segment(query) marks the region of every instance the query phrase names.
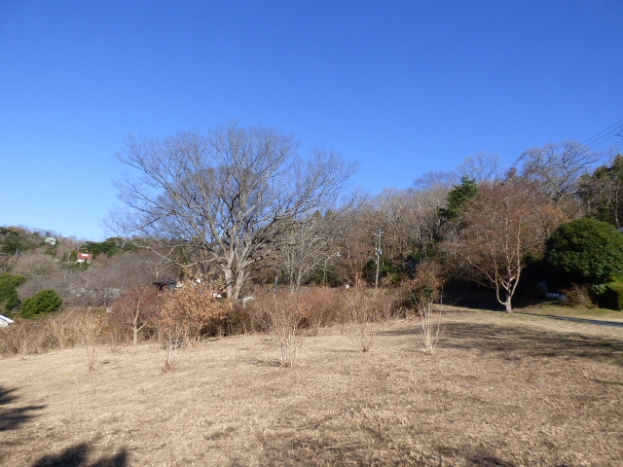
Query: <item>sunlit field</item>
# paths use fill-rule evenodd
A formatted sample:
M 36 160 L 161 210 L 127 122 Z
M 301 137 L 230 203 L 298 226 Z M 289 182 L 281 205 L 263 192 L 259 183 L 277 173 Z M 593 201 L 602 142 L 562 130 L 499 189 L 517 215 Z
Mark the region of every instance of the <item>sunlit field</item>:
M 442 334 L 433 355 L 423 351 L 420 323 L 415 319 L 374 324 L 370 351 L 362 352 L 347 325 L 321 329 L 318 335 L 304 335 L 295 367 L 281 367 L 275 342 L 265 334 L 242 335 L 204 341 L 179 350 L 172 356 L 154 343 L 117 347 L 81 347 L 28 356 L 12 356 L 0 360 L 0 464 L 4 466 L 230 466 L 601 466 L 620 466 L 623 455 L 623 329 L 560 322 L 537 317 L 457 310 L 444 314 Z

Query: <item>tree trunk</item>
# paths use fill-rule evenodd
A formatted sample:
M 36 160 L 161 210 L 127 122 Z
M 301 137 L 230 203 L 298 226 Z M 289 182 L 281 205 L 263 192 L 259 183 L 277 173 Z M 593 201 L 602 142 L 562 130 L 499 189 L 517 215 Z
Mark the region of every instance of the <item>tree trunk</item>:
M 140 313 L 140 300 L 137 304 L 136 311 L 133 318 L 132 328 L 133 332 L 133 345 L 136 346 L 138 345 L 138 334 L 140 329 L 138 325 L 138 321 Z
M 226 287 L 226 291 L 228 300 L 233 301 L 238 300 L 240 292 L 244 283 L 245 278 L 245 274 L 242 268 L 234 274 L 234 272 L 231 267 L 226 266 L 222 266 L 221 268 L 225 277 Z
M 506 295 L 506 299 L 504 303 L 506 313 L 512 313 L 512 308 L 511 299 L 512 299 L 511 295 L 507 294 Z
M 505 288 L 496 282 L 495 286 L 496 292 L 496 298 L 499 304 L 504 305 L 506 313 L 512 313 L 512 298 L 514 290 L 510 291 Z M 501 298 L 501 294 L 502 290 L 504 293 L 505 298 L 503 301 Z

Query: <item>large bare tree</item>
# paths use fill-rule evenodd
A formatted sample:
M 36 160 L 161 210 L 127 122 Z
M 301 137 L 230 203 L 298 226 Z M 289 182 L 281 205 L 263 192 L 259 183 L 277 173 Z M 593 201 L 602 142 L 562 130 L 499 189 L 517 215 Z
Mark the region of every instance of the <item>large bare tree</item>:
M 184 267 L 217 266 L 226 281 L 228 298 L 237 299 L 252 264 L 273 252 L 282 229 L 318 210 L 322 211 L 333 205 L 353 169 L 334 154 L 316 150 L 309 159 L 299 156 L 299 143 L 292 137 L 268 128 L 241 128 L 231 123 L 205 135 L 194 133 L 180 133 L 166 140 L 131 139 L 119 159 L 135 171 L 118 184 L 121 199 L 129 209 L 128 216 L 115 218 L 128 234 L 153 241 L 158 240 L 169 248 L 157 252 Z

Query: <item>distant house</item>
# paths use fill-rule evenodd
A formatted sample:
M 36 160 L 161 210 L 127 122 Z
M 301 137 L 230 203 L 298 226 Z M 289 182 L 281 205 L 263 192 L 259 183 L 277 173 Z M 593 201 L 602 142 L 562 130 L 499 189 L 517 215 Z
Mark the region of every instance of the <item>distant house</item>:
M 89 253 L 85 253 L 79 252 L 77 254 L 77 258 L 76 262 L 79 263 L 85 263 L 83 262 L 90 263 L 93 259 L 93 254 Z
M 5 316 L 0 314 L 0 327 L 6 327 L 14 322 L 13 320 Z
M 57 239 L 53 237 L 48 237 L 43 241 L 46 243 L 52 246 L 55 246 L 57 242 Z

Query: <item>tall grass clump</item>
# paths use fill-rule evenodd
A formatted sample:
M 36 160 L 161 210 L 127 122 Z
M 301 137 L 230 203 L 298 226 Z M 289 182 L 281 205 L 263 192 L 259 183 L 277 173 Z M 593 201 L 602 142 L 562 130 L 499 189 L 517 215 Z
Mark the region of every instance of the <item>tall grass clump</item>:
M 16 318 L 15 323 L 5 328 L 0 328 L 0 354 L 8 355 L 15 354 L 23 355 L 38 354 L 60 348 L 69 348 L 84 345 L 93 342 L 94 329 L 97 329 L 98 343 L 105 333 L 102 322 L 103 310 L 87 308 L 70 308 L 43 317 L 35 320 Z

